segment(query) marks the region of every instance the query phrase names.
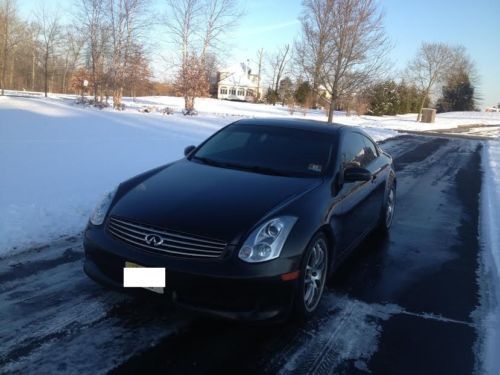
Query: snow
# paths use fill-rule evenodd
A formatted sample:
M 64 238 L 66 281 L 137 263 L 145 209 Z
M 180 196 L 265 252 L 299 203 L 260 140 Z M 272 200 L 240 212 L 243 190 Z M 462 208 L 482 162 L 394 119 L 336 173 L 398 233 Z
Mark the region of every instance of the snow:
M 481 195 L 481 226 L 482 252 L 480 260 L 480 269 L 478 277 L 480 287 L 481 305 L 475 313 L 479 326 L 479 337 L 478 350 L 481 354 L 478 372 L 486 374 L 498 374 L 500 367 L 500 358 L 498 352 L 500 345 L 500 232 L 499 228 L 500 218 L 500 138 L 499 140 L 486 142 L 483 148 L 482 163 L 484 180 Z
M 432 130 L 453 129 L 461 126 L 470 125 L 482 125 L 489 126 L 500 125 L 500 113 L 470 112 L 451 112 L 450 113 L 437 114 L 435 123 L 420 123 L 416 122 L 417 114 L 410 114 L 390 116 L 353 116 L 342 118 L 341 122 L 350 125 L 360 125 L 366 127 L 378 127 L 405 131 L 423 131 Z

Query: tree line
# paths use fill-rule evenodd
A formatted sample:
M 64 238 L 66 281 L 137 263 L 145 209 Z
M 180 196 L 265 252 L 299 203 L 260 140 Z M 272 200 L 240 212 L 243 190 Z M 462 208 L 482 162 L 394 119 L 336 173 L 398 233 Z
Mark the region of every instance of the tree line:
M 151 86 L 151 74 L 148 54 L 144 47 L 144 30 L 146 26 L 148 0 L 76 0 L 74 14 L 70 15 L 71 24 L 65 24 L 61 21 L 62 15 L 57 10 L 48 9 L 43 2 L 33 13 L 29 20 L 22 19 L 19 14 L 18 5 L 15 0 L 0 0 L 0 84 L 2 96 L 6 88 L 21 90 L 43 91 L 46 97 L 48 92 L 70 93 L 81 93 L 85 90 L 94 97 L 94 100 L 103 102 L 112 97 L 115 108 L 121 108 L 121 99 L 125 90 L 132 95 L 140 92 Z
M 391 72 L 391 64 L 387 57 L 392 45 L 385 32 L 383 12 L 378 2 L 374 0 L 304 0 L 300 17 L 301 32 L 293 46 L 291 56 L 279 51 L 270 56 L 269 65 L 273 79 L 265 94 L 265 100 L 273 105 L 277 102 L 304 105 L 314 108 L 326 107 L 330 123 L 335 109 L 354 110 L 359 114 L 386 115 L 404 113 L 417 113 L 419 121 L 422 108 L 430 105 L 431 99 L 438 97 L 435 104 L 438 111 L 462 111 L 475 110 L 478 97 L 476 88 L 477 78 L 475 67 L 464 47 L 438 43 L 422 43 L 404 71 L 397 73 Z M 289 51 L 290 45 L 286 45 L 284 50 Z M 285 77 L 280 81 L 280 75 Z
M 238 0 L 163 0 L 164 17 L 157 22 L 163 25 L 172 52 L 165 70 L 170 72 L 170 81 L 161 85 L 154 82 L 151 70 L 151 53 L 146 49 L 147 29 L 153 22 L 150 13 L 151 0 L 76 0 L 71 25 L 63 24 L 57 11 L 49 11 L 42 4 L 28 21 L 19 17 L 16 0 L 0 0 L 0 84 L 2 91 L 6 88 L 50 92 L 89 93 L 95 102 L 107 102 L 110 97 L 115 108 L 122 109 L 122 96 L 126 93 L 131 96 L 147 94 L 161 88 L 160 92 L 183 96 L 185 111 L 194 111 L 196 97 L 208 96 L 215 82 L 229 31 L 234 29 L 242 15 Z M 420 115 L 421 111 L 441 89 L 441 94 L 434 102 L 438 111 L 475 110 L 477 98 L 477 76 L 473 62 L 463 47 L 437 43 L 422 43 L 402 74 L 395 75 L 387 58 L 392 46 L 384 28 L 384 14 L 377 0 L 303 0 L 300 18 L 300 33 L 294 41 L 272 51 L 258 50 L 258 88 L 254 100 L 308 108 L 326 107 L 329 122 L 333 121 L 334 111 L 338 109 L 378 115 L 414 112 Z M 266 88 L 260 98 L 260 87 Z

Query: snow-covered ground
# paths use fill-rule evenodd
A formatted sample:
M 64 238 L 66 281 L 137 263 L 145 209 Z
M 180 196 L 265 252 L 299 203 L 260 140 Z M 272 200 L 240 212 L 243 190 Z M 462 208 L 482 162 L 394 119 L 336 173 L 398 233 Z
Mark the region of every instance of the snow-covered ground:
M 143 171 L 182 157 L 184 146 L 199 143 L 219 128 L 242 117 L 305 117 L 300 111 L 291 115 L 287 107 L 206 99 L 197 99 L 198 116 L 186 117 L 181 114 L 183 99 L 175 97 L 146 97 L 135 100 L 125 97 L 126 111 L 120 112 L 109 109 L 101 110 L 74 104 L 74 95 L 51 95 L 47 100 L 36 93 L 10 92 L 12 96 L 0 97 L 0 256 L 49 242 L 55 238 L 81 232 L 89 214 L 99 197 L 120 182 Z M 379 141 L 396 135 L 396 129 L 410 130 L 417 128 L 421 130 L 423 125 L 415 122 L 415 115 L 381 117 L 359 116 L 346 116 L 342 113 L 336 113 L 335 122 L 363 127 L 375 140 Z M 500 113 L 452 113 L 438 116 L 437 123 L 431 126 L 452 127 L 467 123 L 500 124 Z M 309 111 L 305 118 L 325 121 L 326 117 L 324 111 Z M 163 115 L 156 110 L 169 106 L 176 110 L 174 115 Z M 140 113 L 138 109 L 150 105 L 153 113 Z
M 500 370 L 500 358 L 498 350 L 500 346 L 500 140 L 487 142 L 483 148 L 482 163 L 484 180 L 481 195 L 481 221 L 482 255 L 480 261 L 480 275 L 481 305 L 478 312 L 483 341 L 479 343 L 480 351 L 483 355 L 480 372 L 488 374 L 498 374 Z

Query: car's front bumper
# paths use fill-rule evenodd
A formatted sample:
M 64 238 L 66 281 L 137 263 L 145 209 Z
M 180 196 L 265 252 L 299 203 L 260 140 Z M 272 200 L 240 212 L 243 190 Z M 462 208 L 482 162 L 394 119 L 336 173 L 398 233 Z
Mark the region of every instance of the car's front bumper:
M 88 276 L 100 283 L 121 290 L 130 290 L 123 287 L 123 268 L 126 261 L 152 267 L 164 267 L 166 271 L 166 279 L 165 296 L 172 299 L 175 305 L 192 310 L 229 319 L 248 320 L 262 320 L 279 319 L 285 316 L 293 303 L 293 293 L 296 281 L 283 281 L 280 276 L 298 269 L 298 262 L 289 260 L 274 264 L 237 264 L 247 272 L 242 272 L 240 277 L 234 274 L 235 262 L 244 263 L 232 258 L 206 262 L 198 260 L 173 258 L 144 251 L 126 244 L 106 233 L 104 228 L 90 228 L 86 231 L 84 240 L 85 256 L 84 270 Z

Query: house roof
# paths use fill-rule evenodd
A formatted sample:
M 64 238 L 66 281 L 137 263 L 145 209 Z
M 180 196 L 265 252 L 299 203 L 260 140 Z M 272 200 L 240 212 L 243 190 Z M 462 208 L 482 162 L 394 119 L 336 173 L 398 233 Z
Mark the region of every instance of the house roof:
M 247 73 L 247 66 L 241 62 L 240 64 L 236 64 L 220 71 L 220 73 L 229 73 L 227 77 L 219 81 L 219 85 L 238 86 L 253 86 L 257 85 L 250 79 Z

